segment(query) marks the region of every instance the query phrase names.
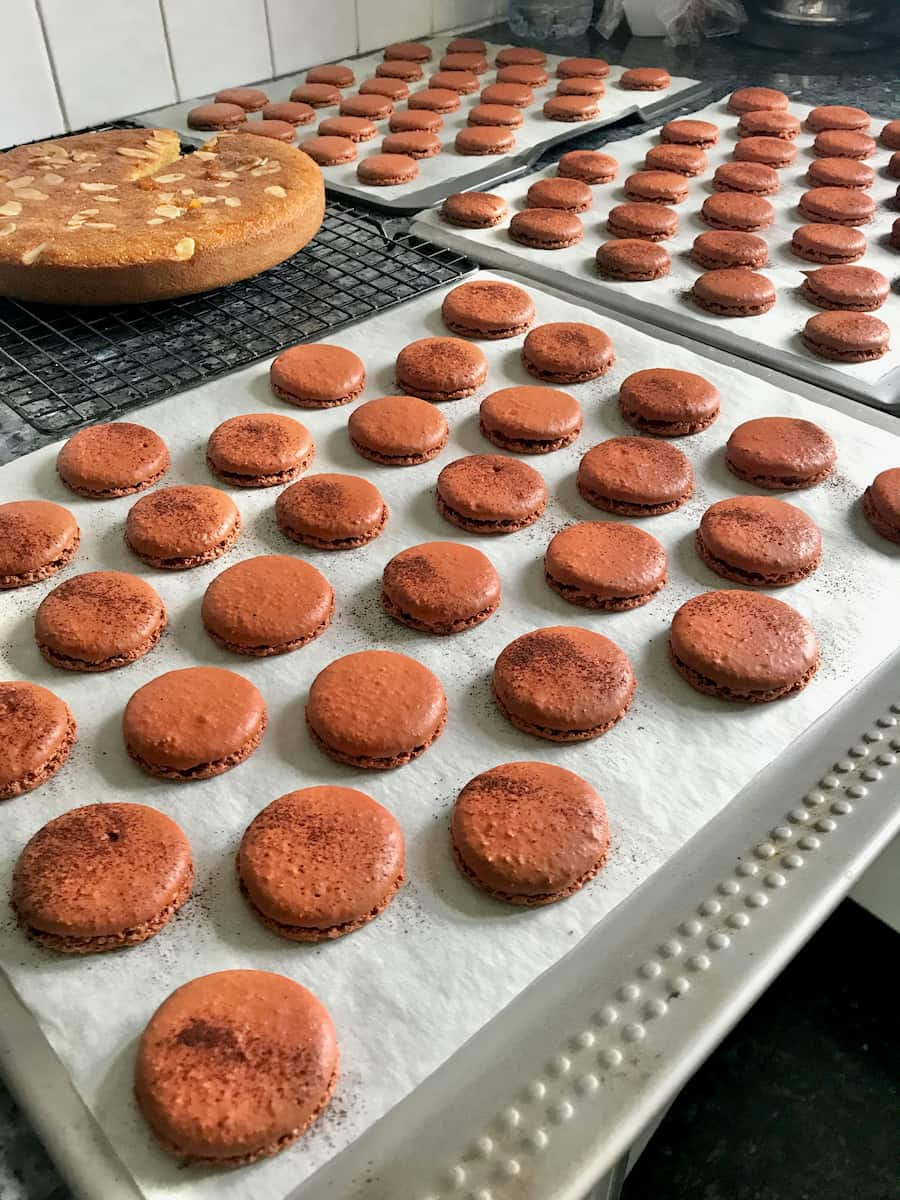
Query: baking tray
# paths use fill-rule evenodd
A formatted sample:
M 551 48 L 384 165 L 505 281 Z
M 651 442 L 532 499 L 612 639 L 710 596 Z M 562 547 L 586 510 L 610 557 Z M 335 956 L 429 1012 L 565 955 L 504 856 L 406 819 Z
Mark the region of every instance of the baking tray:
M 367 154 L 380 152 L 382 137 L 388 133 L 388 121 L 377 122 L 378 137 L 358 146 L 358 159 L 350 165 L 323 168 L 326 186 L 331 193 L 360 201 L 395 214 L 412 213 L 438 202 L 454 192 L 492 185 L 527 171 L 547 149 L 585 133 L 635 116 L 647 122 L 659 120 L 666 112 L 707 95 L 709 86 L 685 77 L 673 77 L 671 86 L 664 92 L 636 92 L 621 90 L 616 82 L 626 68 L 613 64 L 606 82 L 607 92 L 600 102 L 601 115 L 591 122 L 563 123 L 543 117 L 542 102 L 556 92 L 555 68 L 563 56 L 550 54 L 546 65 L 550 80 L 546 86 L 534 89 L 535 102 L 525 113 L 525 122 L 516 132 L 516 153 L 485 157 L 459 156 L 452 147 L 456 133 L 466 125 L 468 111 L 479 101 L 479 95 L 463 96 L 460 110 L 444 117 L 442 154 L 419 161 L 419 177 L 409 186 L 373 187 L 360 184 L 356 176 L 357 162 Z M 145 124 L 176 129 L 183 138 L 199 144 L 210 137 L 186 126 L 189 110 L 213 97 L 205 97 L 139 114 Z M 295 86 L 305 80 L 306 70 L 259 83 L 273 101 L 287 99 Z M 411 92 L 425 87 L 453 35 L 420 39 L 434 49 L 433 62 L 423 65 L 424 80 L 410 85 Z M 376 66 L 383 61 L 381 51 L 345 61 L 355 72 L 357 83 L 374 75 Z M 489 43 L 486 55 L 492 69 L 480 77 L 482 88 L 495 80 L 494 58 L 504 43 Z M 298 128 L 298 141 L 314 134 L 319 120 L 337 114 L 337 108 L 317 110 L 317 122 Z M 407 104 L 401 100 L 396 107 L 402 110 Z
M 762 271 L 777 285 L 778 301 L 765 316 L 729 320 L 701 311 L 686 294 L 701 271 L 688 257 L 695 236 L 710 229 L 698 215 L 703 199 L 711 193 L 714 167 L 731 159 L 738 117 L 728 112 L 723 99 L 691 115 L 715 123 L 723 130 L 718 145 L 707 151 L 710 167 L 702 177 L 689 180 L 689 199 L 675 208 L 679 215 L 679 234 L 664 244 L 672 258 L 671 273 L 661 280 L 637 283 L 614 282 L 599 277 L 593 257 L 599 245 L 610 237 L 605 225 L 608 209 L 627 200 L 622 186 L 627 175 L 642 168 L 646 151 L 658 142 L 658 130 L 645 132 L 607 147 L 621 165 L 614 184 L 594 188 L 594 207 L 582 216 L 586 234 L 578 245 L 558 251 L 536 251 L 511 241 L 506 223 L 489 230 L 464 230 L 446 224 L 435 209 L 419 215 L 412 228 L 421 236 L 453 248 L 491 266 L 519 271 L 649 322 L 768 365 L 888 411 L 900 411 L 900 295 L 896 283 L 900 253 L 889 246 L 888 233 L 898 211 L 892 200 L 898 184 L 885 173 L 891 151 L 880 145 L 869 162 L 877 171 L 870 193 L 877 203 L 875 220 L 863 228 L 869 247 L 860 264 L 878 268 L 893 284 L 888 300 L 876 314 L 892 328 L 892 349 L 877 362 L 849 365 L 820 360 L 804 347 L 798 334 L 809 317 L 820 311 L 798 293 L 804 272 L 817 266 L 795 257 L 787 247 L 794 227 L 805 222 L 796 209 L 797 200 L 810 186 L 805 177 L 814 135 L 804 127 L 796 141 L 798 153 L 795 165 L 780 171 L 781 191 L 767 198 L 775 206 L 776 220 L 762 235 L 770 246 L 770 266 Z M 511 214 L 523 207 L 528 186 L 537 179 L 556 175 L 555 164 L 496 190 L 509 201 Z M 792 102 L 790 110 L 803 119 L 810 106 Z M 876 134 L 884 119 L 873 117 Z
M 237 664 L 196 637 L 196 597 L 223 563 L 177 579 L 152 575 L 172 608 L 172 637 L 183 663 L 196 655 L 257 675 L 273 709 L 274 740 L 243 768 L 203 786 L 203 797 L 150 785 L 123 762 L 113 710 L 121 697 L 167 665 L 158 657 L 105 680 L 102 696 L 91 679 L 63 676 L 47 668 L 30 645 L 30 613 L 47 586 L 11 597 L 15 610 L 3 629 L 16 672 L 45 681 L 72 700 L 85 728 L 81 748 L 69 768 L 24 804 L 5 806 L 6 861 L 21 842 L 19 820 L 32 827 L 97 791 L 96 762 L 101 763 L 102 786 L 116 795 L 150 796 L 191 829 L 207 809 L 221 810 L 237 835 L 244 822 L 268 797 L 253 784 L 269 750 L 284 776 L 282 789 L 312 778 L 350 777 L 324 760 L 294 758 L 298 702 L 308 676 L 319 668 L 305 657 L 319 647 L 326 661 L 344 649 L 381 640 L 416 654 L 443 674 L 451 693 L 451 713 L 461 714 L 463 741 L 451 741 L 461 730 L 449 732 L 419 761 L 386 780 L 367 775 L 352 778 L 386 800 L 386 790 L 409 833 L 411 874 L 420 884 L 412 921 L 409 909 L 389 912 L 369 930 L 326 949 L 364 953 L 365 938 L 384 938 L 374 946 L 374 967 L 358 959 L 352 987 L 334 991 L 317 957 L 298 968 L 294 949 L 278 945 L 258 929 L 231 892 L 229 902 L 201 862 L 201 910 L 140 950 L 103 961 L 49 963 L 43 955 L 32 981 L 44 998 L 63 987 L 66 1002 L 43 1032 L 58 1046 L 67 1024 L 77 1029 L 77 1041 L 90 1047 L 102 1024 L 103 1071 L 108 1073 L 101 1105 L 105 1126 L 124 1155 L 134 1118 L 129 1089 L 130 1040 L 156 1002 L 172 986 L 186 937 L 192 948 L 189 975 L 212 966 L 205 957 L 236 911 L 241 927 L 224 938 L 228 965 L 270 966 L 307 979 L 336 1008 L 353 1094 L 299 1147 L 251 1173 L 213 1178 L 217 1198 L 241 1193 L 232 1188 L 253 1187 L 254 1197 L 269 1195 L 265 1172 L 279 1165 L 296 1181 L 346 1141 L 347 1125 L 366 1124 L 378 1114 L 367 1108 L 360 1077 L 359 1031 L 347 1026 L 346 1005 L 359 993 L 361 1006 L 381 1030 L 379 1071 L 389 1076 L 403 1033 L 383 1025 L 367 993 L 389 964 L 392 983 L 403 979 L 404 955 L 417 946 L 431 973 L 452 969 L 439 1009 L 416 1004 L 394 1015 L 397 1020 L 429 1035 L 411 1065 L 426 1075 L 434 1043 L 456 1022 L 469 1021 L 466 999 L 499 986 L 514 991 L 565 952 L 592 924 L 591 913 L 607 914 L 595 937 L 527 992 L 489 1028 L 491 1055 L 473 1059 L 471 1046 L 364 1136 L 357 1145 L 311 1178 L 299 1194 L 373 1200 L 457 1194 L 502 1197 L 570 1195 L 633 1131 L 637 1116 L 683 1076 L 892 831 L 896 809 L 879 802 L 878 778 L 871 782 L 872 806 L 858 805 L 865 820 L 843 820 L 854 815 L 854 803 L 836 817 L 826 815 L 838 782 L 785 825 L 787 806 L 800 804 L 799 762 L 806 772 L 814 760 L 815 729 L 804 742 L 798 735 L 825 700 L 838 697 L 890 648 L 859 643 L 860 612 L 877 631 L 898 563 L 892 547 L 878 542 L 850 502 L 863 479 L 897 453 L 897 439 L 875 413 L 866 422 L 827 412 L 739 373 L 601 318 L 620 351 L 616 376 L 577 389 L 586 409 L 587 432 L 580 447 L 535 461 L 553 485 L 554 505 L 532 536 L 478 542 L 502 565 L 507 617 L 517 631 L 558 619 L 607 630 L 633 653 L 627 622 L 580 613 L 546 591 L 535 571 L 541 549 L 560 520 L 597 515 L 574 497 L 570 472 L 587 442 L 622 429 L 609 402 L 619 376 L 636 365 L 689 365 L 717 381 L 725 397 L 724 423 L 761 411 L 760 406 L 814 414 L 833 428 L 845 450 L 835 490 L 817 489 L 829 538 L 847 536 L 836 514 L 849 516 L 862 560 L 847 579 L 846 563 L 827 568 L 790 597 L 800 607 L 821 603 L 812 593 L 821 585 L 835 616 L 820 631 L 829 650 L 818 685 L 783 707 L 728 712 L 743 749 L 752 748 L 748 780 L 766 755 L 788 746 L 785 761 L 793 774 L 765 793 L 766 825 L 747 799 L 728 809 L 668 871 L 651 871 L 726 799 L 714 729 L 722 712 L 713 702 L 683 694 L 697 706 L 709 751 L 701 769 L 691 767 L 691 746 L 677 747 L 687 785 L 672 794 L 669 769 L 654 766 L 654 709 L 639 703 L 600 744 L 561 750 L 508 730 L 486 700 L 484 678 L 499 639 L 491 622 L 452 644 L 412 636 L 382 619 L 375 598 L 380 565 L 400 546 L 425 536 L 463 537 L 434 516 L 430 491 L 436 469 L 452 455 L 482 446 L 473 429 L 477 398 L 447 407 L 454 432 L 451 450 L 420 474 L 377 468 L 352 456 L 343 434 L 346 411 L 305 414 L 321 450 L 319 465 L 363 472 L 381 485 L 394 504 L 394 525 L 362 557 L 314 555 L 344 598 L 338 618 L 352 617 L 346 643 L 327 645 L 326 638 L 280 663 Z M 485 735 L 492 740 L 493 758 L 551 757 L 593 776 L 608 796 L 617 849 L 597 885 L 570 902 L 539 916 L 529 944 L 525 933 L 508 942 L 508 958 L 488 952 L 478 926 L 486 920 L 512 930 L 523 918 L 474 895 L 455 873 L 444 845 L 446 806 L 459 784 L 481 766 Z M 61 1123 L 74 1118 L 69 1091 L 37 1069 L 19 1038 L 16 1005 L 3 1004 L 6 1068 L 31 1110 L 43 1100 L 48 1141 L 88 1196 L 132 1195 L 124 1183 L 112 1189 L 116 1161 L 81 1153 L 81 1137 Z M 206 389 L 168 401 L 146 415 L 173 442 L 174 478 L 203 479 L 202 440 L 196 434 L 234 412 L 269 404 L 262 366 L 212 383 Z M 121 549 L 119 524 L 130 502 L 99 506 L 72 498 L 54 483 L 50 448 L 0 471 L 0 486 L 21 495 L 23 482 L 76 508 L 86 533 L 82 570 L 99 551 L 99 562 L 128 569 L 136 567 Z M 364 352 L 373 377 L 369 395 L 392 384 L 390 366 L 398 342 L 436 329 L 437 297 L 412 303 L 346 331 L 340 340 Z M 146 1131 L 137 1123 L 151 1195 L 195 1194 L 193 1172 L 177 1172 L 149 1147 Z M 128 990 L 115 1005 L 83 1012 L 78 974 L 127 971 Z M 690 441 L 706 500 L 715 498 L 724 486 L 715 452 L 726 424 Z M 699 568 L 682 553 L 683 529 L 669 518 L 650 526 L 672 551 L 672 602 Z M 237 498 L 248 520 L 240 555 L 274 547 L 265 513 L 271 495 Z M 442 906 L 464 901 L 458 930 L 444 930 L 436 945 L 421 924 L 436 876 L 450 890 L 436 893 Z M 492 362 L 491 387 L 523 380 L 514 342 L 486 347 Z M 814 818 L 847 830 L 843 840 L 811 834 L 820 843 L 806 851 L 808 871 L 787 844 Z M 541 319 L 598 319 L 568 302 L 533 288 Z M 846 726 L 820 722 L 829 729 L 827 766 L 865 727 L 857 709 Z M 14 930 L 0 929 L 3 961 L 16 974 L 28 952 Z M 271 668 L 291 667 L 290 713 L 274 697 Z M 800 880 L 794 925 L 783 902 L 778 920 L 765 925 L 768 898 L 774 906 Z M 775 828 L 774 840 L 760 847 L 756 874 L 741 873 L 734 863 Z M 657 794 L 649 810 L 637 801 L 641 775 L 657 779 Z M 866 790 L 855 756 L 842 767 L 848 785 Z M 656 670 L 644 657 L 635 658 L 648 700 Z M 679 935 L 674 919 L 680 897 L 702 906 L 703 921 L 688 906 Z M 685 1017 L 693 1049 L 682 1056 L 677 1038 Z M 430 1125 L 438 1088 L 445 1108 L 439 1125 Z M 694 591 L 718 582 L 704 573 L 686 585 Z M 865 445 L 865 463 L 846 461 L 853 445 Z M 641 909 L 641 880 L 654 890 L 647 912 Z M 539 1021 L 528 1043 L 509 1042 Z M 753 935 L 731 916 L 751 914 Z M 703 872 L 724 871 L 706 892 Z M 639 758 L 627 746 L 644 730 Z M 865 693 L 867 721 L 880 712 Z M 697 791 L 686 814 L 679 808 L 685 794 Z M 460 932 L 468 952 L 452 954 Z M 667 623 L 666 609 L 655 613 L 661 632 Z M 862 769 L 874 770 L 874 746 Z M 393 1138 L 405 1138 L 401 1157 Z

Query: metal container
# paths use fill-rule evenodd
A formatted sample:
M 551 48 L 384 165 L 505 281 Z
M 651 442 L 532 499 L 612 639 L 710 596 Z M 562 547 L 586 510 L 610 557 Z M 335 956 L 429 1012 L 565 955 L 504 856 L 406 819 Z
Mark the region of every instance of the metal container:
M 873 8 L 864 0 L 763 0 L 760 11 L 762 16 L 795 25 L 822 26 L 840 26 L 865 21 L 873 16 Z

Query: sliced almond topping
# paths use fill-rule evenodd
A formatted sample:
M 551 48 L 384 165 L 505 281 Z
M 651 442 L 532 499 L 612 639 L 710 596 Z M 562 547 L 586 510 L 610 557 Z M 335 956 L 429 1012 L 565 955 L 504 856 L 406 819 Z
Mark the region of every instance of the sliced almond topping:
M 174 249 L 176 258 L 180 260 L 185 260 L 189 259 L 193 256 L 195 249 L 195 240 L 191 237 L 184 237 L 176 243 Z
M 168 184 L 176 182 L 184 178 L 184 173 L 170 173 L 163 175 L 157 175 L 154 177 L 157 183 Z
M 22 210 L 22 205 L 18 200 L 13 200 L 0 205 L 0 216 L 11 217 L 18 216 Z
M 24 175 L 8 181 L 7 185 L 10 189 L 15 190 L 31 185 L 34 181 L 34 175 Z
M 193 153 L 192 158 L 201 160 L 202 161 L 207 161 L 215 159 L 218 156 L 212 152 L 199 150 Z
M 213 186 L 219 189 L 224 189 L 230 187 L 230 181 L 226 180 L 224 181 L 213 182 Z
M 43 182 L 48 185 L 58 185 L 64 183 L 64 177 L 54 172 L 48 172 L 43 175 Z
M 255 177 L 281 172 L 281 163 L 277 161 L 272 162 L 266 161 L 263 164 L 251 170 L 250 174 Z
M 270 185 L 264 189 L 266 193 L 281 198 L 287 197 L 287 192 L 285 188 L 279 185 Z
M 0 226 L 0 238 L 9 236 L 14 233 L 17 227 L 13 221 Z
M 189 187 L 181 189 L 181 195 L 191 196 L 195 195 L 195 189 Z
M 149 225 L 160 225 L 164 223 L 164 219 L 159 217 L 155 217 L 150 219 L 146 223 Z
M 237 207 L 241 206 L 241 201 L 238 197 L 234 196 L 228 196 L 224 198 L 224 202 L 227 207 Z
M 50 245 L 50 242 L 45 242 L 24 252 L 21 257 L 21 262 L 25 265 L 33 265 Z
M 79 184 L 80 189 L 87 192 L 104 192 L 116 190 L 118 185 L 113 183 L 97 182 L 87 181 Z
M 117 228 L 114 223 L 105 222 L 85 221 L 83 227 L 85 227 L 102 230 L 111 230 Z
M 72 158 L 75 162 L 84 162 L 96 158 L 97 156 L 95 152 L 90 150 L 75 150 L 70 153 Z
M 95 197 L 96 202 L 115 203 L 120 203 L 119 198 L 117 197 L 106 194 L 100 194 Z
M 220 170 L 216 172 L 216 178 L 226 180 L 231 180 L 239 178 L 238 172 L 230 170 Z
M 184 208 L 169 204 L 163 204 L 154 209 L 155 214 L 166 219 L 174 219 L 183 215 L 185 211 Z
M 35 188 L 21 188 L 16 191 L 17 196 L 24 200 L 35 201 L 41 201 L 49 198 L 47 194 Z
M 126 157 L 147 160 L 155 158 L 155 154 L 147 150 L 131 147 L 119 147 L 116 151 L 117 154 Z

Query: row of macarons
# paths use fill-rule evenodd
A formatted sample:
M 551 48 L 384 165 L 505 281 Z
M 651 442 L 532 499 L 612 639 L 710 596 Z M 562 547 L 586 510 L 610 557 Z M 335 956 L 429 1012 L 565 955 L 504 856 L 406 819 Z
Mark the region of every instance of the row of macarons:
M 335 1090 L 339 1068 L 338 1036 L 326 1006 L 298 982 L 266 972 L 237 969 L 191 980 L 169 996 L 152 1015 L 137 1045 L 134 1090 L 139 1108 L 164 1149 L 180 1159 L 205 1165 L 241 1166 L 284 1150 L 323 1112 Z M 11 899 L 19 924 L 35 943 L 55 952 L 83 955 L 135 946 L 161 932 L 190 899 L 194 884 L 193 854 L 187 836 L 171 817 L 147 805 L 114 802 L 71 809 L 42 826 L 20 851 L 13 873 Z M 236 861 L 238 886 L 252 914 L 273 934 L 295 942 L 326 942 L 357 931 L 383 913 L 406 880 L 404 833 L 394 814 L 364 792 L 341 786 L 313 786 L 282 795 L 256 815 L 242 835 Z M 483 772 L 466 783 L 453 803 L 448 844 L 462 877 L 498 901 L 532 908 L 563 900 L 581 889 L 605 864 L 611 843 L 604 800 L 589 782 L 567 769 L 542 762 L 511 762 Z M 515 823 L 507 819 L 511 803 L 516 809 Z

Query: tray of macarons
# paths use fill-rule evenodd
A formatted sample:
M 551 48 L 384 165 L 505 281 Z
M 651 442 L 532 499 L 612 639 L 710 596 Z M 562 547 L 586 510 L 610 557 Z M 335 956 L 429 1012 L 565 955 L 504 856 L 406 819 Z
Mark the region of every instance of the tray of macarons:
M 524 271 L 651 322 L 867 402 L 891 408 L 900 403 L 900 220 L 897 203 L 900 175 L 900 122 L 843 106 L 808 107 L 772 88 L 746 87 L 692 115 L 611 145 L 605 151 L 572 151 L 556 164 L 484 195 L 461 194 L 419 217 L 419 234 L 461 250 L 484 263 Z
M 160 403 L 134 421 L 94 426 L 0 468 L 0 796 L 4 801 L 0 858 L 15 917 L 0 927 L 3 972 L 143 1196 L 281 1200 L 394 1109 L 514 999 L 634 896 L 672 858 L 897 648 L 896 587 L 900 562 L 900 440 L 877 414 L 834 410 L 639 331 L 533 284 L 486 273 Z M 659 967 L 617 992 L 625 1036 L 635 1043 L 647 1034 L 632 1000 L 660 1017 L 673 985 Z M 692 996 L 704 991 L 688 936 L 668 943 L 669 971 L 693 971 Z M 3 1049 L 27 1095 L 30 1065 L 15 1045 Z M 442 1194 L 430 1159 L 411 1194 Z M 590 1055 L 613 1015 L 571 1051 Z M 562 1032 L 567 1006 L 555 1004 L 541 1022 Z M 646 1042 L 658 1060 L 666 1038 L 654 1028 Z M 496 1067 L 517 1088 L 514 1056 Z M 646 1078 L 635 1044 L 633 1089 Z
M 563 58 L 532 47 L 495 45 L 474 37 L 446 37 L 394 44 L 363 58 L 315 67 L 252 87 L 227 87 L 212 97 L 141 114 L 146 123 L 175 128 L 187 140 L 237 128 L 294 142 L 321 166 L 329 190 L 397 213 L 418 211 L 461 189 L 483 186 L 517 175 L 533 164 L 547 147 L 585 131 L 637 115 L 649 120 L 708 91 L 694 79 L 670 76 L 664 68 L 623 69 L 600 58 Z

